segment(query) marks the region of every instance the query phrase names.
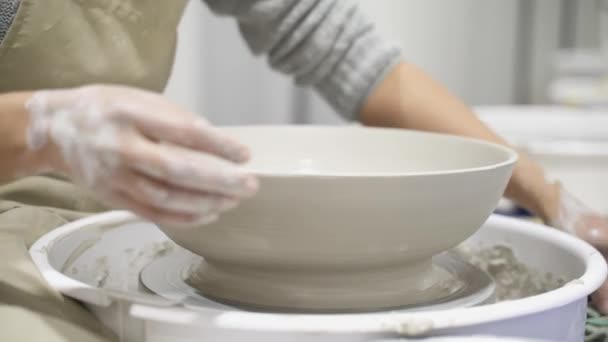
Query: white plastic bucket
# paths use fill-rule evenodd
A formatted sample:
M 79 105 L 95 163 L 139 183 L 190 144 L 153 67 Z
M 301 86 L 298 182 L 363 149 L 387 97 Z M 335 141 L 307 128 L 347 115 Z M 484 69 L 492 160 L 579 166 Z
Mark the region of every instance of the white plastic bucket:
M 113 329 L 123 341 L 146 342 L 241 341 L 277 341 L 356 342 L 363 341 L 386 342 L 408 341 L 412 338 L 426 338 L 430 341 L 450 341 L 448 337 L 492 336 L 497 341 L 501 338 L 511 341 L 558 341 L 579 342 L 583 336 L 588 295 L 598 288 L 606 277 L 606 264 L 602 256 L 586 243 L 565 233 L 525 221 L 493 215 L 477 233 L 464 244 L 471 246 L 491 246 L 497 243 L 509 245 L 520 260 L 532 268 L 563 276 L 573 281 L 558 289 L 526 298 L 473 307 L 412 313 L 395 311 L 361 314 L 312 315 L 308 314 L 296 315 L 248 312 L 236 310 L 217 310 L 210 308 L 188 308 L 139 291 L 137 286 L 131 288 L 127 279 L 138 275 L 137 264 L 125 257 L 125 251 L 131 250 L 134 257 L 141 251 L 168 239 L 152 224 L 131 220 L 128 213 L 112 212 L 94 216 L 66 225 L 47 234 L 37 241 L 30 250 L 31 256 L 47 281 L 64 294 L 80 300 L 103 322 Z M 96 277 L 89 278 L 84 271 L 68 276 L 64 270 L 74 267 L 85 269 L 95 268 L 100 257 L 107 261 L 109 284 L 118 279 L 119 292 L 102 289 L 92 284 Z M 100 226 L 114 228 L 100 230 Z

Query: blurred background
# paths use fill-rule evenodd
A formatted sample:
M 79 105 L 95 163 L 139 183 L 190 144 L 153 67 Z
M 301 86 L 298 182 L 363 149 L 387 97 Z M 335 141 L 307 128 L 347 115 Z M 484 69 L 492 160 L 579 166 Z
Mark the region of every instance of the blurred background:
M 602 33 L 602 14 L 606 17 L 606 0 L 462 0 L 454 1 L 430 0 L 359 0 L 360 5 L 386 36 L 401 44 L 408 60 L 420 66 L 472 105 L 519 104 L 544 104 L 555 102 L 595 101 L 607 103 L 606 98 L 595 98 L 591 86 L 581 81 L 562 82 L 560 89 L 550 91 L 554 78 L 585 69 L 589 73 L 604 73 L 608 65 L 608 59 L 601 59 Z M 190 108 L 202 112 L 218 124 L 300 120 L 314 122 L 335 122 L 334 114 L 310 92 L 294 88 L 289 80 L 270 71 L 263 59 L 252 58 L 241 38 L 233 19 L 214 17 L 201 2 L 194 0 L 190 4 L 180 30 L 180 43 L 174 76 L 168 90 L 169 96 Z M 238 99 L 225 97 L 226 89 L 237 89 Z M 255 110 L 255 117 L 249 114 Z
M 597 209 L 608 213 L 608 0 L 359 0 L 361 7 L 375 22 L 379 30 L 402 46 L 407 59 L 425 70 L 472 106 L 484 121 L 501 134 L 545 165 L 551 176 L 567 184 L 570 189 Z M 177 59 L 167 95 L 175 101 L 221 125 L 252 123 L 311 123 L 338 124 L 343 121 L 313 92 L 293 86 L 290 80 L 270 70 L 265 60 L 252 57 L 242 40 L 233 19 L 214 17 L 201 1 L 191 1 L 181 25 Z

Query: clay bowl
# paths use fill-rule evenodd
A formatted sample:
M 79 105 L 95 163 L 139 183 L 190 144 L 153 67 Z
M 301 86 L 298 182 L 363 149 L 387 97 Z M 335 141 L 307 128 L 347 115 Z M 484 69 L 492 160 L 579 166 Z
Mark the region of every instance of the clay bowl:
M 367 311 L 422 304 L 437 300 L 455 291 L 457 286 L 449 274 L 432 263 L 432 257 L 457 245 L 473 234 L 493 212 L 505 189 L 517 158 L 516 152 L 504 147 L 466 138 L 402 130 L 366 128 L 356 126 L 340 127 L 296 126 L 251 126 L 226 128 L 227 132 L 251 147 L 253 159 L 246 167 L 259 176 L 261 186 L 258 195 L 248 200 L 213 224 L 190 229 L 162 227 L 163 231 L 179 245 L 203 257 L 206 261 L 191 274 L 189 281 L 208 297 L 227 303 L 268 310 L 311 311 Z

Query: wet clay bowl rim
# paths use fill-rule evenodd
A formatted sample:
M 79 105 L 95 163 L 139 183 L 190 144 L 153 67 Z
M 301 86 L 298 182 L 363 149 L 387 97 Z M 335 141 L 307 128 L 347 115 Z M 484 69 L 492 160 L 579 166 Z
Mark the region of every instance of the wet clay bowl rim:
M 248 125 L 244 126 L 225 126 L 220 128 L 226 133 L 242 141 L 239 131 L 255 130 L 284 131 L 304 132 L 323 131 L 335 133 L 342 132 L 353 132 L 362 131 L 393 134 L 407 134 L 412 136 L 431 137 L 442 139 L 448 139 L 454 142 L 466 142 L 481 146 L 489 147 L 505 153 L 508 157 L 501 161 L 481 166 L 454 168 L 442 170 L 408 171 L 383 171 L 363 172 L 349 171 L 307 170 L 303 172 L 295 170 L 270 171 L 262 166 L 258 166 L 255 162 L 246 164 L 243 168 L 249 172 L 261 178 L 312 178 L 322 178 L 383 177 L 387 178 L 411 176 L 431 176 L 467 173 L 478 171 L 487 171 L 515 164 L 518 160 L 518 154 L 515 150 L 499 144 L 475 138 L 441 133 L 427 132 L 405 129 L 377 127 L 355 126 L 293 125 Z M 253 155 L 254 161 L 256 152 L 254 150 Z

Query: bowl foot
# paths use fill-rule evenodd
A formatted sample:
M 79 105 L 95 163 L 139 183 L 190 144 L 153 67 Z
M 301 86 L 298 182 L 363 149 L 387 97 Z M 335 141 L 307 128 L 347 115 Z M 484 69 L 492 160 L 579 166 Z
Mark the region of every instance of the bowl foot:
M 286 312 L 350 312 L 375 311 L 438 303 L 464 288 L 464 283 L 452 274 L 434 263 L 430 259 L 404 265 L 400 265 L 348 270 L 312 269 L 306 271 L 243 268 L 231 265 L 212 263 L 203 260 L 191 269 L 186 282 L 205 296 L 220 302 L 245 309 Z

